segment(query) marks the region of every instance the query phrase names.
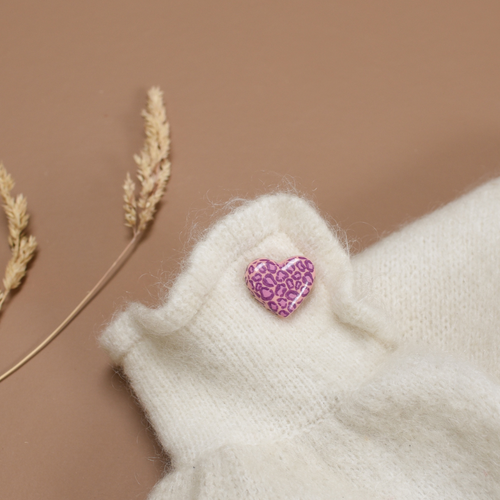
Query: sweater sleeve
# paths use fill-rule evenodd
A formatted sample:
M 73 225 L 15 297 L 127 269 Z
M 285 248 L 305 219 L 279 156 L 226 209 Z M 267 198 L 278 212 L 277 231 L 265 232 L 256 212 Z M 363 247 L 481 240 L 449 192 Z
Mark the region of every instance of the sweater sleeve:
M 495 267 L 498 244 L 498 216 L 499 181 L 495 181 L 402 231 L 352 260 L 341 240 L 308 202 L 288 194 L 265 196 L 248 203 L 221 219 L 196 246 L 164 301 L 156 309 L 134 304 L 114 318 L 100 340 L 115 361 L 122 365 L 161 442 L 172 459 L 173 470 L 158 483 L 149 500 L 253 499 L 330 499 L 459 500 L 500 498 L 500 387 L 483 368 L 498 360 L 497 336 L 500 266 Z M 279 262 L 300 254 L 314 262 L 316 277 L 312 292 L 294 314 L 282 319 L 261 306 L 246 288 L 244 277 L 247 264 L 262 257 Z M 460 351 L 471 359 L 460 360 Z

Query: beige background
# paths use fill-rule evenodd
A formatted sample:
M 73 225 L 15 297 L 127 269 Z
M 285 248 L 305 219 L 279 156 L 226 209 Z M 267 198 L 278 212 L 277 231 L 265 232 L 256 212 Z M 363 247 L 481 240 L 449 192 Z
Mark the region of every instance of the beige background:
M 119 273 L 71 325 L 33 361 L 0 385 L 0 498 L 5 499 L 144 499 L 164 468 L 164 458 L 146 426 L 145 418 L 95 339 L 114 311 L 131 299 L 154 303 L 192 243 L 192 225 L 205 229 L 215 205 L 237 196 L 249 197 L 291 184 L 316 202 L 323 214 L 346 230 L 357 252 L 401 225 L 448 201 L 473 186 L 500 173 L 500 4 L 496 1 L 247 1 L 159 1 L 88 0 L 84 2 L 20 0 L 3 4 L 0 17 L 0 156 L 17 181 L 16 191 L 28 196 L 32 230 L 41 247 L 22 289 L 9 301 L 0 317 L 0 371 L 6 370 L 51 332 L 101 276 L 128 241 L 129 235 L 123 223 L 121 184 L 143 142 L 141 114 L 147 88 L 156 83 L 165 91 L 173 142 L 173 173 L 167 195 L 151 232 Z M 7 263 L 6 223 L 0 220 L 0 265 Z

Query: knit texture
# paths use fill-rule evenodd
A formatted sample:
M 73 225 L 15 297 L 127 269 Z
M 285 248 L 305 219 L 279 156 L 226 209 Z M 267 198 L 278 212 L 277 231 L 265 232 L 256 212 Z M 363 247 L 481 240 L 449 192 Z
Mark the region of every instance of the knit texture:
M 116 363 L 122 365 L 172 461 L 173 469 L 154 487 L 149 500 L 188 499 L 500 499 L 500 386 L 498 382 L 499 262 L 500 181 L 496 180 L 399 232 L 360 255 L 351 259 L 336 235 L 307 201 L 289 194 L 267 195 L 245 205 L 219 221 L 194 249 L 183 272 L 175 282 L 163 304 L 153 310 L 136 303 L 118 315 L 102 335 L 101 342 Z M 262 256 L 280 262 L 294 255 L 304 255 L 314 263 L 316 274 L 314 289 L 298 310 L 288 318 L 277 317 L 256 301 L 244 284 L 246 264 Z
M 357 290 L 391 316 L 400 341 L 434 348 L 475 364 L 500 382 L 500 179 L 496 179 L 386 238 L 353 258 Z

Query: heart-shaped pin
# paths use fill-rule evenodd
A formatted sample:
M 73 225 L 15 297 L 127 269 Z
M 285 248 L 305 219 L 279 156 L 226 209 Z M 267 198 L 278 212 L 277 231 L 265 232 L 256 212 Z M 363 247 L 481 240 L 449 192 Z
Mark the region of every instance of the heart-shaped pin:
M 245 275 L 245 283 L 255 298 L 270 311 L 281 317 L 287 317 L 297 309 L 311 290 L 315 277 L 315 271 L 313 263 L 304 256 L 294 256 L 281 263 L 277 263 L 272 260 L 263 258 L 255 260 L 248 265 Z

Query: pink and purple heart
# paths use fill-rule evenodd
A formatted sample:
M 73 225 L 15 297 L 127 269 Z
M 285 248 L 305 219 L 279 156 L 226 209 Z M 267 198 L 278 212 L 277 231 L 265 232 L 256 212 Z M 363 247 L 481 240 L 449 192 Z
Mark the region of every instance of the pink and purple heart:
M 314 283 L 315 275 L 315 269 L 313 263 L 304 256 L 294 256 L 281 263 L 277 263 L 273 260 L 262 258 L 251 262 L 248 266 L 245 273 L 245 283 L 254 297 L 270 311 L 281 317 L 287 317 L 298 308 L 309 294 Z

